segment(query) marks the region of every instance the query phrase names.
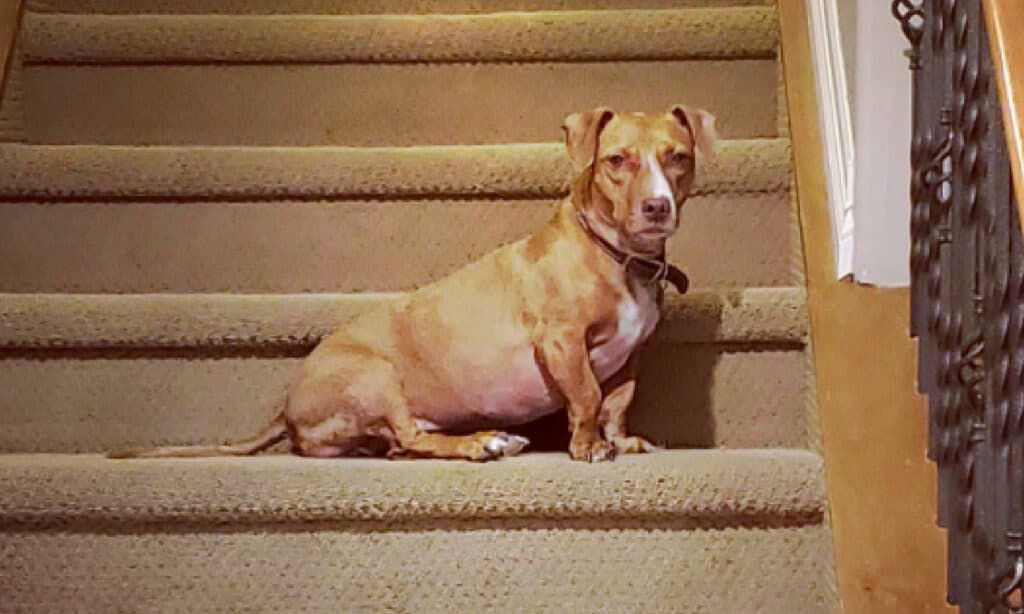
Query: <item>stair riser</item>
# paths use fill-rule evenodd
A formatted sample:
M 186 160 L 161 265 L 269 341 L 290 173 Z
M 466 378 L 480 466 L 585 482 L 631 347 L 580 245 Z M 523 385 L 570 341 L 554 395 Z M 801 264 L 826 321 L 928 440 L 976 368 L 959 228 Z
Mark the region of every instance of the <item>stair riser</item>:
M 553 209 L 551 200 L 474 201 L 195 203 L 122 203 L 0 204 L 0 292 L 335 292 L 406 289 L 439 278 L 501 244 L 527 235 L 550 219 Z M 679 231 L 670 244 L 670 259 L 686 270 L 694 287 L 778 286 L 793 283 L 787 192 L 707 195 L 691 198 L 684 207 Z
M 376 532 L 302 529 L 269 532 L 155 533 L 141 538 L 135 534 L 47 533 L 0 533 L 0 575 L 6 577 L 5 606 L 19 612 L 65 611 L 70 603 L 79 611 L 214 612 L 332 612 L 427 612 L 468 612 L 499 607 L 505 611 L 618 613 L 632 611 L 707 613 L 752 611 L 783 614 L 821 614 L 835 612 L 827 571 L 832 556 L 827 532 L 819 525 L 794 528 L 693 531 L 636 529 L 601 531 L 558 528 L 522 532 L 493 529 Z
M 70 13 L 140 13 L 198 14 L 209 13 L 269 14 L 296 13 L 319 14 L 435 14 L 439 13 L 464 14 L 510 11 L 564 10 L 653 9 L 672 9 L 686 7 L 764 6 L 773 4 L 772 0 L 446 0 L 442 2 L 435 0 L 91 0 L 87 3 L 80 0 L 26 0 L 27 10 Z
M 0 434 L 0 452 L 92 452 L 127 446 L 180 442 L 212 442 L 242 438 L 255 433 L 280 410 L 289 379 L 300 358 L 97 358 L 59 359 L 7 358 L 0 361 L 0 389 L 4 390 L 4 428 Z M 804 355 L 798 348 L 769 351 L 727 351 L 713 345 L 655 344 L 644 352 L 639 396 L 632 411 L 632 421 L 638 432 L 673 446 L 804 447 L 806 443 Z
M 28 63 L 63 64 L 119 64 L 317 62 L 321 63 L 378 62 L 577 62 L 584 61 L 773 58 L 777 44 L 775 14 L 771 9 L 757 9 L 645 11 L 564 11 L 450 16 L 350 16 L 298 15 L 245 16 L 223 15 L 61 15 L 27 13 L 22 24 L 21 52 Z
M 568 113 L 604 104 L 627 110 L 658 110 L 682 102 L 707 108 L 717 115 L 721 135 L 733 138 L 775 136 L 776 65 L 774 60 L 627 62 L 548 64 L 425 64 L 69 66 L 29 65 L 19 80 L 24 107 L 23 132 L 28 142 L 47 143 L 350 145 L 357 146 L 500 143 L 559 140 L 561 123 Z

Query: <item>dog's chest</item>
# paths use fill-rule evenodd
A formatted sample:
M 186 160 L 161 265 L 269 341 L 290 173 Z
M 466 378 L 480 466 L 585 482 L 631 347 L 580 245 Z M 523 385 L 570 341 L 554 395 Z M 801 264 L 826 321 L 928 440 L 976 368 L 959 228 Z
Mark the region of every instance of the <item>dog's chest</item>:
M 630 356 L 653 332 L 658 322 L 660 315 L 655 287 L 640 286 L 634 289 L 634 295 L 625 297 L 617 304 L 617 325 L 611 336 L 596 343 L 589 351 L 592 368 L 598 381 L 604 381 L 620 370 L 626 363 Z

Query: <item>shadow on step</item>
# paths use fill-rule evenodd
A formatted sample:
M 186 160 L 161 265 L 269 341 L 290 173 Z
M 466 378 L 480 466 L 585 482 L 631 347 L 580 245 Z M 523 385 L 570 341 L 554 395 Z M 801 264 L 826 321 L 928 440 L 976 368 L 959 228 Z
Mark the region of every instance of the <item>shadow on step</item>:
M 630 433 L 644 436 L 654 443 L 673 448 L 709 448 L 719 445 L 712 397 L 715 386 L 715 369 L 723 353 L 722 348 L 711 345 L 671 344 L 660 344 L 644 349 L 638 381 L 638 390 L 630 415 Z M 564 451 L 568 449 L 569 438 L 567 414 L 564 410 L 511 430 L 531 440 L 530 451 Z
M 723 444 L 723 437 L 718 431 L 715 408 L 721 406 L 722 397 L 736 397 L 726 388 L 753 384 L 734 381 L 718 367 L 724 355 L 735 349 L 722 344 L 704 343 L 651 343 L 642 350 L 637 392 L 630 414 L 630 432 L 643 436 L 656 444 L 672 448 L 710 448 Z M 562 411 L 513 430 L 531 440 L 532 451 L 564 451 L 568 448 L 569 436 L 566 412 Z M 699 338 L 713 339 L 718 337 L 725 301 L 731 298 L 724 294 L 715 302 L 709 301 L 706 312 L 686 323 L 672 322 L 672 326 L 700 327 Z
M 5 522 L 0 530 L 25 534 L 59 530 L 63 535 L 90 534 L 145 536 L 156 533 L 167 535 L 239 535 L 255 533 L 307 534 L 313 531 L 342 531 L 348 534 L 419 533 L 426 531 L 472 532 L 477 531 L 533 531 L 557 529 L 585 531 L 616 530 L 671 531 L 704 531 L 790 529 L 815 526 L 822 522 L 823 513 L 814 509 L 774 513 L 742 514 L 719 513 L 714 515 L 657 517 L 642 514 L 626 515 L 605 514 L 591 518 L 531 517 L 527 515 L 511 518 L 462 518 L 428 517 L 420 519 L 384 520 L 258 520 L 242 519 L 232 522 L 214 522 L 204 519 L 168 519 L 137 521 L 132 519 L 38 520 L 29 523 Z

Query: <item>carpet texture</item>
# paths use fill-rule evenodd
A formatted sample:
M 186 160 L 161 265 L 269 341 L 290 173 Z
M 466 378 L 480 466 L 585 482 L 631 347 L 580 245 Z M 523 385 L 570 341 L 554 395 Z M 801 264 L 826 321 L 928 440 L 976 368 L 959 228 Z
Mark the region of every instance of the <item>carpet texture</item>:
M 497 145 L 364 148 L 336 147 L 164 147 L 0 145 L 0 197 L 33 200 L 155 199 L 208 200 L 293 200 L 467 196 L 557 198 L 566 195 L 573 172 L 562 142 Z M 743 139 L 719 141 L 713 158 L 701 170 L 693 193 L 788 191 L 791 152 L 788 139 Z M 549 127 L 552 134 L 558 134 L 560 121 Z
M 787 106 L 781 96 L 776 9 L 768 0 L 29 0 L 0 106 L 0 463 L 0 612 L 331 612 L 354 613 L 511 612 L 836 614 L 825 486 L 814 409 L 801 243 L 793 194 Z M 252 458 L 114 461 L 99 454 L 121 447 L 220 442 L 249 437 L 281 410 L 287 382 L 309 348 L 338 322 L 439 277 L 543 224 L 573 178 L 559 129 L 566 114 L 605 105 L 621 111 L 659 111 L 679 102 L 711 110 L 721 138 L 714 157 L 702 163 L 666 256 L 691 276 L 691 293 L 670 295 L 659 328 L 640 356 L 640 375 L 628 429 L 672 449 L 593 465 L 568 460 L 564 412 L 523 427 L 536 443 L 524 456 L 483 464 L 454 461 L 314 460 L 285 455 L 286 443 Z
M 831 558 L 828 534 L 820 523 L 824 500 L 820 457 L 804 451 L 663 452 L 596 466 L 573 463 L 561 455 L 535 455 L 483 465 L 444 462 L 314 461 L 272 456 L 257 459 L 181 461 L 119 461 L 77 456 L 0 456 L 0 487 L 16 496 L 0 503 L 0 586 L 5 592 L 5 612 L 179 612 L 184 608 L 207 612 L 271 611 L 414 612 L 466 611 L 486 605 L 513 612 L 585 611 L 590 612 L 835 612 L 826 573 Z
M 570 461 L 565 454 L 531 454 L 499 462 L 480 464 L 444 461 L 392 461 L 371 459 L 309 460 L 288 455 L 235 459 L 121 461 L 86 455 L 0 455 L 0 488 L 6 495 L 0 503 L 0 530 L 58 527 L 65 529 L 168 523 L 211 525 L 274 524 L 324 522 L 332 524 L 382 522 L 393 530 L 408 522 L 420 526 L 454 526 L 450 523 L 502 519 L 512 522 L 539 520 L 585 520 L 605 529 L 665 520 L 690 525 L 792 526 L 820 522 L 825 507 L 821 457 L 803 450 L 669 451 L 623 457 L 612 463 L 593 465 Z
M 63 532 L 0 532 L 0 588 L 5 612 L 169 613 L 196 612 L 321 612 L 352 614 L 400 613 L 405 614 L 471 612 L 496 609 L 504 612 L 618 614 L 638 612 L 694 614 L 747 614 L 753 612 L 788 614 L 831 614 L 838 611 L 827 577 L 831 558 L 828 532 L 818 524 L 805 527 L 682 531 L 659 528 L 584 530 L 559 528 L 443 530 L 365 532 L 309 529 L 239 531 L 230 525 L 217 530 L 180 532 L 173 529 L 135 534 Z
M 658 9 L 754 6 L 771 6 L 773 0 L 442 0 L 302 0 L 88 0 L 25 0 L 27 10 L 38 12 L 80 14 L 306 14 L 314 15 L 343 14 L 468 14 L 519 11 L 639 9 Z
M 23 53 L 26 61 L 53 63 L 284 62 L 494 62 L 579 61 L 643 59 L 672 60 L 774 56 L 777 43 L 777 25 L 773 8 L 724 8 L 711 13 L 701 9 L 645 11 L 571 11 L 429 16 L 171 16 L 139 15 L 125 16 L 28 14 L 23 23 Z
M 203 351 L 194 348 L 158 350 L 124 348 L 97 350 L 45 350 L 6 354 L 0 363 L 0 388 L 3 392 L 3 427 L 0 431 L 0 452 L 98 452 L 129 446 L 219 442 L 249 437 L 265 425 L 283 406 L 286 388 L 304 353 L 257 352 L 243 347 L 229 351 Z M 630 428 L 654 441 L 674 447 L 803 447 L 808 445 L 806 394 L 809 376 L 803 356 L 803 346 L 691 344 L 655 344 L 643 350 L 637 398 L 629 414 Z M 548 428 L 562 435 L 567 427 L 556 424 Z
M 317 293 L 403 291 L 436 280 L 503 244 L 520 239 L 549 221 L 554 211 L 554 200 L 468 198 L 419 200 L 183 202 L 118 201 L 41 203 L 0 202 L 0 292 L 149 293 Z M 667 247 L 668 259 L 688 272 L 692 288 L 737 291 L 745 287 L 799 286 L 801 277 L 791 265 L 791 251 L 798 247 L 787 228 L 788 195 L 784 192 L 749 192 L 693 196 L 681 211 L 681 226 Z
M 13 201 L 0 205 L 0 292 L 189 292 L 295 293 L 300 292 L 356 292 L 405 290 L 438 278 L 504 243 L 531 233 L 552 216 L 552 203 L 565 191 L 571 171 L 561 143 L 498 146 L 389 148 L 248 148 L 52 146 L 0 146 L 0 197 Z M 751 286 L 788 286 L 797 281 L 788 256 L 792 251 L 788 190 L 789 146 L 785 139 L 725 140 L 700 174 L 700 182 L 681 214 L 680 230 L 670 243 L 668 257 L 688 272 L 693 288 L 741 288 Z
M 400 295 L 389 294 L 211 295 L 192 294 L 104 295 L 64 294 L 0 294 L 0 349 L 29 348 L 184 348 L 227 347 L 250 348 L 292 346 L 308 350 L 340 323 L 362 312 L 380 308 Z M 684 295 L 668 294 L 663 319 L 654 339 L 666 343 L 802 343 L 806 332 L 805 294 L 801 288 L 752 288 L 730 293 L 704 291 Z
M 138 145 L 344 145 L 361 147 L 451 145 L 545 142 L 562 138 L 559 127 L 567 114 L 602 104 L 619 109 L 662 110 L 680 102 L 715 110 L 721 137 L 744 139 L 777 136 L 776 96 L 777 92 L 776 61 L 767 57 L 717 60 L 632 60 L 624 62 L 374 63 L 291 63 L 98 65 L 25 63 L 23 72 L 9 81 L 23 96 L 22 134 L 31 143 Z

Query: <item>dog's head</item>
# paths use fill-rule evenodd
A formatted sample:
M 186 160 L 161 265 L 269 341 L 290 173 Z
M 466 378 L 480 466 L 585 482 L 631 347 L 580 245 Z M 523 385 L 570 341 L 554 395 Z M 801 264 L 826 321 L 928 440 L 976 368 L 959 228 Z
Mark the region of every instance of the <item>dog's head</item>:
M 679 226 L 679 211 L 693 184 L 698 160 L 711 156 L 715 138 L 714 117 L 706 110 L 678 105 L 661 114 L 617 113 L 602 107 L 590 111 L 568 115 L 563 125 L 568 153 L 580 176 L 575 189 L 588 191 L 581 204 L 590 219 L 615 233 L 620 247 L 638 254 L 655 254 L 663 250 L 665 241 Z

